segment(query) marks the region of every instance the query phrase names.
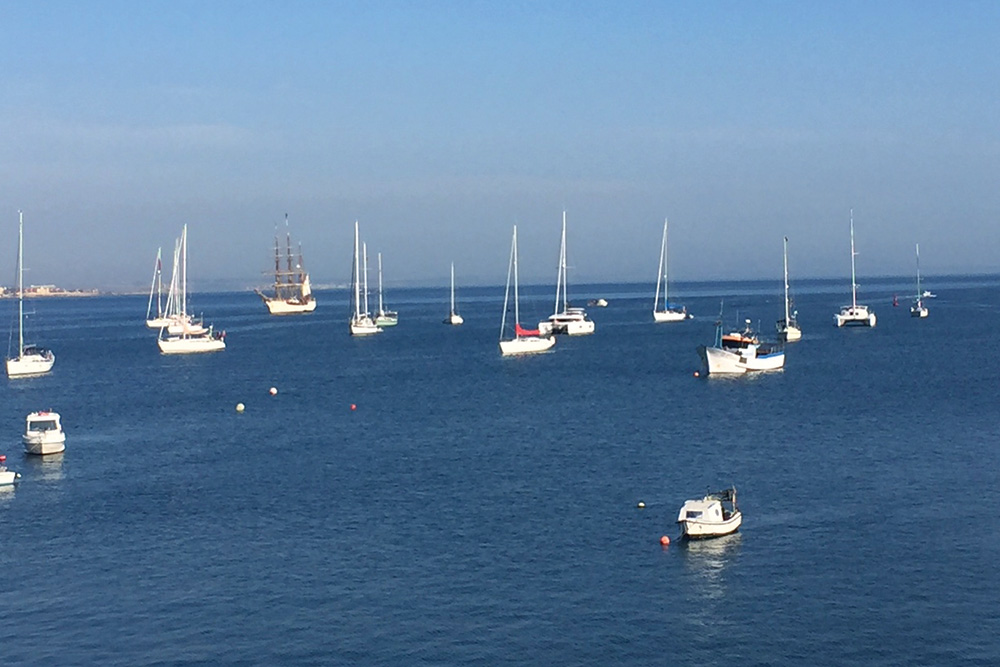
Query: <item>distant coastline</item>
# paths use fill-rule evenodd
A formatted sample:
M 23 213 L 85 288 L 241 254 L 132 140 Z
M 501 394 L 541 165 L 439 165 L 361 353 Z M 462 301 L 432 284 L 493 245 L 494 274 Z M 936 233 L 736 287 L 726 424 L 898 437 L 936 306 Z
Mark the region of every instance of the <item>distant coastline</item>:
M 69 290 L 58 287 L 54 285 L 34 285 L 24 288 L 24 298 L 72 297 L 88 297 L 99 296 L 100 292 L 97 289 L 87 290 L 78 289 L 74 290 Z M 18 292 L 16 288 L 0 287 L 0 298 L 17 298 Z

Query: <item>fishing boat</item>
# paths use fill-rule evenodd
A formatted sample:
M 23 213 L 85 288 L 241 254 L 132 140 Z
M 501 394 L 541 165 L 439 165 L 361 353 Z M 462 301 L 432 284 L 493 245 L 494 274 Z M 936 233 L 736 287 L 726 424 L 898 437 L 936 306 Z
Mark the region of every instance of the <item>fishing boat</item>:
M 461 315 L 457 313 L 455 302 L 455 281 L 454 264 L 452 261 L 451 266 L 451 278 L 450 301 L 450 312 L 448 317 L 444 321 L 445 324 L 454 325 L 460 325 L 464 323 L 464 320 Z
M 851 248 L 852 303 L 841 307 L 841 311 L 833 316 L 837 327 L 854 326 L 875 327 L 877 319 L 875 313 L 868 306 L 857 303 L 857 289 L 855 259 L 856 255 L 854 237 L 853 211 L 852 209 L 850 226 Z
M 286 237 L 283 268 L 279 239 L 276 233 L 274 244 L 274 271 L 273 294 L 266 294 L 259 289 L 254 291 L 261 297 L 271 315 L 283 315 L 309 313 L 315 310 L 317 303 L 311 289 L 309 274 L 305 271 L 301 248 L 299 244 L 297 262 L 294 256 L 288 226 L 288 218 L 287 213 L 285 217 Z
M 515 224 L 513 233 L 507 280 L 505 291 L 504 306 L 501 325 L 499 347 L 503 356 L 510 356 L 531 354 L 543 352 L 554 346 L 555 338 L 551 336 L 541 336 L 539 330 L 526 330 L 520 326 L 519 316 L 518 266 L 517 261 L 517 229 Z M 511 283 L 513 277 L 514 314 L 513 337 L 505 339 L 507 334 L 506 325 Z
M 724 335 L 722 331 L 721 313 L 716 325 L 716 340 L 712 346 L 698 346 L 698 352 L 702 359 L 704 371 L 708 374 L 744 374 L 748 372 L 777 370 L 783 368 L 785 360 L 785 352 L 782 344 L 762 342 L 751 328 L 749 319 L 745 320 L 746 327 L 741 331 L 734 331 Z
M 171 295 L 179 305 L 174 324 L 161 328 L 158 338 L 158 346 L 162 354 L 189 354 L 221 351 L 225 349 L 225 332 L 215 332 L 212 326 L 205 328 L 200 322 L 194 323 L 186 313 L 187 291 L 187 225 L 184 224 L 180 238 L 177 244 L 171 281 Z
M 925 318 L 929 316 L 929 311 L 927 307 L 923 302 L 925 292 L 921 291 L 920 271 L 919 262 L 919 244 L 916 244 L 916 295 L 910 310 L 911 317 L 920 318 Z
M 667 245 L 668 223 L 665 217 L 662 236 L 660 257 L 657 280 L 656 293 L 654 300 L 653 316 L 656 323 L 684 321 L 682 320 L 690 319 L 694 316 L 689 314 L 684 306 L 669 303 L 668 294 L 667 261 Z M 661 284 L 663 297 L 662 307 L 660 307 L 660 298 Z
M 588 318 L 584 308 L 578 307 L 571 307 L 568 299 L 567 288 L 566 226 L 566 214 L 564 210 L 563 215 L 559 267 L 557 274 L 557 281 L 554 313 L 546 320 L 539 322 L 538 331 L 543 335 L 555 334 L 576 335 L 585 335 L 595 333 L 595 323 Z
M 378 291 L 379 295 L 378 302 L 378 310 L 375 317 L 375 324 L 379 327 L 396 326 L 398 323 L 398 312 L 384 309 L 383 298 L 382 269 L 382 257 L 380 252 L 377 256 L 378 268 Z
M 5 464 L 6 460 L 6 455 L 0 455 L 0 487 L 4 487 L 14 485 L 21 477 L 20 473 L 15 472 L 8 469 Z
M 17 356 L 12 357 L 8 354 L 6 361 L 6 371 L 9 378 L 37 376 L 50 372 L 54 364 L 55 358 L 53 351 L 35 345 L 26 345 L 24 341 L 24 310 L 23 306 L 24 298 L 23 273 L 23 213 L 19 210 L 19 233 L 17 265 L 18 299 L 18 345 Z
M 25 432 L 22 438 L 26 453 L 34 455 L 41 455 L 56 454 L 65 451 L 65 434 L 62 428 L 60 414 L 50 411 L 31 412 L 26 418 L 26 425 Z
M 742 524 L 742 515 L 737 505 L 736 487 L 720 491 L 707 493 L 704 497 L 685 501 L 678 515 L 677 522 L 681 527 L 683 537 L 690 539 L 700 539 L 724 536 L 736 532 Z
M 788 244 L 788 238 L 784 236 L 784 318 L 777 321 L 776 328 L 780 338 L 786 342 L 793 342 L 801 339 L 802 333 L 797 320 L 797 311 L 792 309 L 791 300 L 789 292 L 787 246 Z
M 350 333 L 354 336 L 363 336 L 376 334 L 382 331 L 375 323 L 368 312 L 367 293 L 367 277 L 365 276 L 364 285 L 363 311 L 362 307 L 361 258 L 360 252 L 359 229 L 357 220 L 355 224 L 354 247 L 354 254 L 352 270 L 352 313 L 350 321 Z M 365 251 L 364 264 L 365 275 L 367 274 L 367 264 Z
M 167 316 L 163 302 L 162 269 L 162 263 L 161 258 L 162 248 L 158 248 L 154 268 L 152 283 L 147 307 L 146 320 L 146 327 L 153 329 L 159 329 L 169 325 L 171 321 Z M 155 295 L 157 308 L 155 316 L 152 312 L 152 308 L 154 295 Z

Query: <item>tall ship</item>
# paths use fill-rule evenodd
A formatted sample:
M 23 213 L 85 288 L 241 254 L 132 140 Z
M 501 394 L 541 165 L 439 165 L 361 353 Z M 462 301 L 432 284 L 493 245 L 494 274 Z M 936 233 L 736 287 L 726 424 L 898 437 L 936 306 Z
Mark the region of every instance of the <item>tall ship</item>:
M 288 228 L 288 215 L 285 219 L 286 235 L 284 253 L 281 249 L 279 237 L 275 235 L 274 250 L 274 281 L 272 285 L 272 293 L 265 293 L 260 290 L 255 290 L 265 303 L 271 315 L 283 315 L 313 312 L 318 304 L 312 293 L 309 274 L 305 271 L 300 244 L 296 260 Z

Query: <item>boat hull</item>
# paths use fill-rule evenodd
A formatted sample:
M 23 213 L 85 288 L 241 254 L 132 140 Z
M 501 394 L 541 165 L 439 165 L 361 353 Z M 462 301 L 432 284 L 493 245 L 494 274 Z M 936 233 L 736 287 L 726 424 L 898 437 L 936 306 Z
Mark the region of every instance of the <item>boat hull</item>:
M 926 307 L 920 306 L 911 307 L 911 317 L 918 318 L 925 318 L 929 316 L 929 311 Z
M 50 352 L 45 355 L 33 354 L 25 355 L 21 357 L 6 360 L 6 369 L 8 377 L 24 377 L 37 376 L 50 372 L 54 364 L 55 359 L 54 355 Z
M 741 525 L 742 521 L 742 515 L 740 511 L 736 511 L 729 519 L 722 521 L 703 521 L 687 519 L 678 522 L 681 527 L 683 537 L 689 539 L 705 539 L 725 536 L 733 533 L 737 531 Z
M 456 313 L 451 313 L 444 321 L 445 324 L 454 325 L 460 325 L 464 323 L 462 316 Z
M 394 313 L 387 313 L 389 312 L 376 316 L 375 321 L 375 325 L 379 327 L 385 327 L 396 326 L 398 323 L 398 315 Z
M 784 350 L 777 351 L 757 356 L 757 347 L 753 346 L 732 350 L 714 347 L 699 346 L 698 351 L 708 374 L 743 374 L 749 372 L 780 370 L 784 366 L 785 356 Z
M 694 317 L 685 311 L 668 309 L 669 310 L 654 310 L 653 313 L 654 322 L 659 323 L 683 321 Z
M 55 434 L 42 436 L 26 434 L 22 436 L 25 452 L 32 455 L 44 455 L 62 453 L 65 449 L 65 433 L 59 432 Z
M 538 329 L 539 333 L 543 336 L 558 334 L 559 335 L 588 335 L 594 333 L 596 327 L 594 322 L 590 320 L 572 320 L 568 321 L 550 320 L 539 322 Z
M 842 309 L 840 313 L 834 315 L 836 326 L 841 327 L 875 327 L 877 322 L 877 318 L 875 313 L 870 311 L 866 306 L 861 306 L 855 307 L 847 306 Z
M 285 315 L 309 313 L 315 311 L 317 303 L 315 299 L 304 302 L 297 300 L 292 300 L 270 299 L 265 298 L 264 302 L 267 307 L 270 314 L 275 315 Z
M 381 332 L 383 330 L 375 325 L 374 321 L 369 317 L 364 317 L 360 319 L 352 320 L 350 324 L 350 332 L 352 336 L 362 336 L 373 335 Z
M 221 351 L 225 350 L 225 342 L 221 339 L 207 336 L 190 338 L 176 337 L 167 338 L 158 340 L 158 345 L 162 354 L 186 354 L 205 353 Z
M 777 329 L 779 337 L 785 342 L 792 342 L 800 340 L 802 336 L 801 330 L 793 324 L 791 325 L 785 324 L 783 320 L 778 322 Z
M 2 470 L 0 473 L 0 487 L 14 485 L 20 477 L 20 474 L 13 471 L 7 470 Z
M 174 321 L 170 318 L 164 317 L 159 317 L 146 320 L 146 326 L 151 329 L 160 329 L 168 326 Z
M 499 346 L 503 356 L 513 356 L 531 354 L 543 352 L 553 347 L 555 343 L 555 339 L 550 337 L 521 337 L 505 341 L 500 341 Z

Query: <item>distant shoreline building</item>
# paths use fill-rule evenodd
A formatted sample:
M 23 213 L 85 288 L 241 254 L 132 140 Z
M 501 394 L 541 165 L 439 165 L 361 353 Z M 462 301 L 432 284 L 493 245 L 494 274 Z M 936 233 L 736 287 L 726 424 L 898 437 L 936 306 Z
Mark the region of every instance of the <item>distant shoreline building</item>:
M 98 296 L 99 292 L 95 289 L 91 290 L 68 290 L 52 285 L 32 285 L 24 288 L 24 298 L 49 297 L 85 297 Z M 0 298 L 16 298 L 18 293 L 16 288 L 0 287 Z

